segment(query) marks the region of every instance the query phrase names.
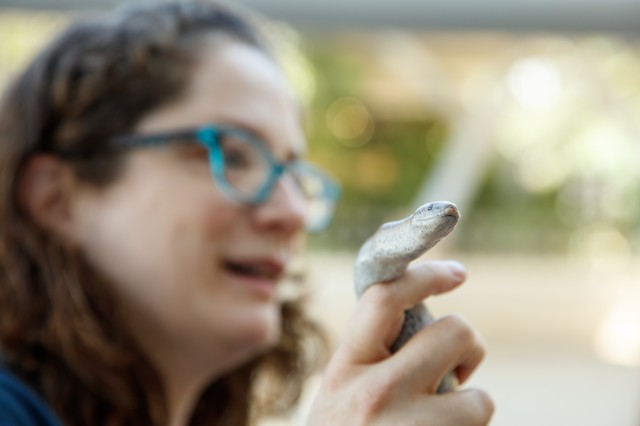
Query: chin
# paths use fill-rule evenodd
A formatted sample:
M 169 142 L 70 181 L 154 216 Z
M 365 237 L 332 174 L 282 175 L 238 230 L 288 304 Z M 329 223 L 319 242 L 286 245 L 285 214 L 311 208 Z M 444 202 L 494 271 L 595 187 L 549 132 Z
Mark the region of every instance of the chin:
M 241 338 L 247 346 L 254 348 L 255 352 L 260 354 L 265 352 L 277 345 L 281 338 L 282 334 L 282 319 L 278 308 L 272 308 L 258 313 L 254 315 L 248 315 L 243 325 L 242 330 L 236 336 Z
M 282 336 L 281 325 L 281 317 L 279 309 L 265 310 L 254 310 L 235 311 L 233 318 L 227 317 L 223 323 L 225 328 L 216 327 L 216 333 L 218 337 L 215 341 L 213 351 L 220 355 L 221 347 L 224 354 L 223 358 L 222 373 L 230 371 L 252 361 L 273 349 L 279 342 Z

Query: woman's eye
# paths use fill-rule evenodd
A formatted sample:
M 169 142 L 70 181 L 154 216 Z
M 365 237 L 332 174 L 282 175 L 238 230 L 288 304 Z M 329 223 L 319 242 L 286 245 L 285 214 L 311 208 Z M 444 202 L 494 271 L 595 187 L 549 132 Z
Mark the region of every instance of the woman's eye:
M 259 161 L 260 156 L 259 153 L 253 145 L 241 139 L 231 137 L 227 137 L 220 141 L 220 148 L 223 155 L 225 167 L 237 169 L 246 168 L 251 168 L 255 163 Z
M 187 158 L 194 159 L 208 159 L 208 150 L 202 145 L 198 143 L 187 143 L 180 146 L 179 151 L 181 155 Z
M 224 153 L 224 158 L 225 166 L 227 167 L 240 168 L 249 166 L 250 162 L 249 162 L 246 154 L 241 150 L 229 150 Z

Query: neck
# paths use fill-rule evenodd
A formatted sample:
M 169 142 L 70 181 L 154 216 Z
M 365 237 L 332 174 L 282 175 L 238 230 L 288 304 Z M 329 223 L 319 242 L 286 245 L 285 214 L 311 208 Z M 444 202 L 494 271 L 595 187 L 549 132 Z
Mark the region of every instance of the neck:
M 155 364 L 159 366 L 159 371 L 163 382 L 167 407 L 167 425 L 174 426 L 187 426 L 189 423 L 198 400 L 200 396 L 208 384 L 213 382 L 222 375 L 221 371 L 214 370 L 196 369 L 184 364 L 167 362 L 158 362 L 158 360 L 154 360 Z
M 189 424 L 199 396 L 203 389 L 195 383 L 174 383 L 169 386 L 165 385 L 168 407 L 168 420 L 167 425 L 172 426 L 184 426 Z
M 189 423 L 198 400 L 207 386 L 225 373 L 225 369 L 218 359 L 222 356 L 211 356 L 207 357 L 197 356 L 189 356 L 183 351 L 172 348 L 161 348 L 156 347 L 154 352 L 147 351 L 160 376 L 163 386 L 166 399 L 167 419 L 167 426 L 185 426 Z
M 196 406 L 202 394 L 208 386 L 258 355 L 264 348 L 248 344 L 243 340 L 231 341 L 222 337 L 189 335 L 170 333 L 166 328 L 138 321 L 130 321 L 129 326 L 141 352 L 145 354 L 157 373 L 163 389 L 165 398 L 166 426 L 185 426 L 189 424 Z
M 162 379 L 167 400 L 168 426 L 184 426 L 188 425 L 198 401 L 207 386 L 247 361 L 255 353 L 247 351 L 230 352 L 228 348 L 224 353 L 214 354 L 209 351 L 206 356 L 198 356 L 186 357 L 182 350 L 176 350 L 156 351 L 153 361 L 157 367 Z

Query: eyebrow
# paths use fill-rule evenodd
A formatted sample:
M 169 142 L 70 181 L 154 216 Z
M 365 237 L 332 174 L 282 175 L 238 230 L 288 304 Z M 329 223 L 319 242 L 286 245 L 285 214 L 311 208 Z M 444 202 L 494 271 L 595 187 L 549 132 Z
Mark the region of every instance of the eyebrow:
M 215 123 L 227 125 L 241 129 L 249 133 L 256 138 L 264 143 L 268 147 L 272 154 L 276 157 L 272 144 L 265 134 L 253 126 L 245 122 L 241 122 L 236 120 L 224 120 L 220 121 L 211 121 Z M 302 150 L 288 149 L 287 151 L 286 158 L 277 160 L 279 161 L 288 162 L 300 160 L 305 156 L 306 152 Z M 301 144 L 302 147 L 306 146 L 306 139 Z

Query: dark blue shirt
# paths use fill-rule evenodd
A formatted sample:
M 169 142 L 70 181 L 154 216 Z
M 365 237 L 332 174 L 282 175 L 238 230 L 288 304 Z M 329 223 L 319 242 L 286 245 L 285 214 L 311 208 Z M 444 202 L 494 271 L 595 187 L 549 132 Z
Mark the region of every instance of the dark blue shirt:
M 56 417 L 41 397 L 37 394 L 17 377 L 5 368 L 0 367 L 0 426 L 62 426 L 62 424 Z

